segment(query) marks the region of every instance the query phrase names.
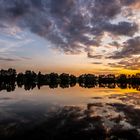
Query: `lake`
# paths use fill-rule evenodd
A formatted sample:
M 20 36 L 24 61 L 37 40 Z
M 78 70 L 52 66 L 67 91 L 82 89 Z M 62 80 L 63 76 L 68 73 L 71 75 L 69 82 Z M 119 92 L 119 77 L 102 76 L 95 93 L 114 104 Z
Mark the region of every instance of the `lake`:
M 97 86 L 93 88 L 85 88 L 81 87 L 77 84 L 76 86 L 68 88 L 50 88 L 47 86 L 42 86 L 39 90 L 36 86 L 33 90 L 25 90 L 23 86 L 22 88 L 16 87 L 14 91 L 8 92 L 5 90 L 0 90 L 0 138 L 3 139 L 13 138 L 16 139 L 33 139 L 37 138 L 50 140 L 57 139 L 65 140 L 68 139 L 84 139 L 90 140 L 92 139 L 103 140 L 130 139 L 140 139 L 140 91 L 136 88 L 124 88 L 124 89 L 117 87 L 113 88 L 101 87 Z

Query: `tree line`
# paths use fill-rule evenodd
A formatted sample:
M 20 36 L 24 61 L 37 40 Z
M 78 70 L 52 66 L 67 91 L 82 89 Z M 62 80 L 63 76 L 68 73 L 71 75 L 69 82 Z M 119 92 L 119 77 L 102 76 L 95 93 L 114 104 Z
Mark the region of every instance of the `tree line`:
M 49 85 L 50 88 L 56 88 L 59 86 L 58 85 L 63 88 L 73 87 L 74 86 L 78 83 L 81 87 L 89 88 L 94 87 L 98 85 L 100 87 L 106 87 L 113 88 L 117 85 L 118 87 L 125 88 L 128 86 L 139 88 L 140 82 L 140 73 L 135 74 L 131 75 L 122 74 L 118 75 L 113 74 L 103 75 L 87 74 L 83 74 L 77 77 L 74 75 L 69 74 L 65 73 L 59 74 L 58 73 L 42 74 L 41 72 L 35 73 L 34 71 L 28 70 L 27 70 L 23 73 L 17 73 L 15 69 L 10 68 L 7 70 L 1 69 L 0 72 L 0 90 L 3 89 L 9 89 L 7 90 L 12 91 L 15 89 L 15 85 L 19 86 L 17 87 L 22 87 L 24 84 L 24 88 L 27 90 L 33 89 L 34 87 L 38 86 L 39 90 L 41 86 L 45 85 Z

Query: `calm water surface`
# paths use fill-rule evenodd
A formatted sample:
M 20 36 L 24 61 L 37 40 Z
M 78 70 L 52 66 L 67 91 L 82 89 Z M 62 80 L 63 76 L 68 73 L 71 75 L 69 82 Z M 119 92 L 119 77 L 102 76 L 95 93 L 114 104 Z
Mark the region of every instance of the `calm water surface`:
M 108 88 L 83 88 L 78 86 L 63 89 L 61 88 L 50 89 L 49 87 L 42 87 L 39 91 L 36 87 L 32 90 L 26 91 L 22 88 L 17 88 L 12 92 L 0 91 L 0 138 L 6 139 L 11 138 L 24 138 L 31 138 L 54 139 L 70 139 L 74 138 L 97 139 L 135 139 L 140 139 L 140 91 L 133 89 L 124 89 L 116 88 L 112 89 Z

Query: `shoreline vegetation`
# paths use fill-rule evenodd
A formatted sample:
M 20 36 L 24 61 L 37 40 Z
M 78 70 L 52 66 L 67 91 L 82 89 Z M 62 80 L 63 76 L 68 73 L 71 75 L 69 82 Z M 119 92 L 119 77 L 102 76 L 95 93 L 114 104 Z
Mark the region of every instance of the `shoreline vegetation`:
M 25 73 L 17 73 L 15 69 L 10 68 L 7 70 L 1 69 L 0 72 L 0 92 L 1 90 L 14 91 L 16 86 L 16 85 L 21 88 L 22 88 L 24 84 L 24 90 L 29 90 L 34 88 L 37 86 L 39 90 L 42 86 L 48 85 L 51 88 L 56 88 L 59 86 L 62 88 L 66 88 L 73 87 L 77 84 L 79 84 L 80 87 L 88 88 L 92 88 L 98 86 L 98 87 L 102 87 L 115 88 L 116 86 L 121 88 L 123 89 L 128 88 L 132 88 L 138 90 L 140 90 L 140 73 L 138 73 L 134 75 L 129 75 L 123 74 L 117 75 L 117 76 L 113 74 L 103 75 L 87 74 L 83 74 L 77 77 L 76 76 L 65 73 L 59 74 L 52 72 L 54 73 L 46 74 L 42 74 L 41 72 L 35 73 L 35 72 L 30 70 L 26 70 Z
M 6 103 L 5 100 L 8 96 L 1 99 L 1 108 L 0 135 L 0 139 L 9 140 L 7 139 L 21 140 L 30 139 L 67 140 L 75 139 L 100 140 L 140 140 L 140 123 L 139 119 L 140 113 L 139 104 L 140 106 L 139 97 L 140 95 L 127 92 L 126 94 L 113 94 L 105 96 L 100 97 L 100 100 L 97 96 L 95 97 L 89 97 L 90 101 L 83 103 L 86 105 L 83 107 L 75 105 L 66 105 L 59 107 L 59 105 L 54 103 L 56 105 L 49 105 L 48 101 L 40 103 L 33 100 L 28 99 L 29 96 L 26 96 L 26 101 L 25 99 L 21 100 L 18 99 L 11 103 L 10 100 Z M 25 73 L 17 73 L 15 69 L 9 69 L 7 70 L 0 70 L 0 90 L 14 91 L 16 86 L 25 88 L 25 90 L 30 90 L 36 87 L 40 88 L 47 85 L 51 88 L 56 88 L 59 86 L 62 88 L 66 88 L 75 86 L 77 84 L 84 88 L 92 88 L 97 86 L 102 87 L 115 88 L 115 86 L 122 88 L 135 88 L 140 91 L 140 74 L 132 75 L 126 75 L 122 74 L 117 76 L 113 75 L 101 75 L 97 76 L 93 74 L 83 74 L 78 77 L 69 74 L 63 73 L 59 75 L 55 73 L 46 74 L 36 73 L 32 71 L 25 71 Z M 34 96 L 32 96 L 34 100 Z

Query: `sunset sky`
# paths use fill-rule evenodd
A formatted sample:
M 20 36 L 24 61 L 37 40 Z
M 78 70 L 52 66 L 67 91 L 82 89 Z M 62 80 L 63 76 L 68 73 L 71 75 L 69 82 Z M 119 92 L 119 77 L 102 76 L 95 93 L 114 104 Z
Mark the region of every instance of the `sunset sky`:
M 35 71 L 50 72 L 56 72 L 60 73 L 65 72 L 72 73 L 78 75 L 82 73 L 124 73 L 134 73 L 140 71 L 140 0 L 0 0 L 0 68 L 6 69 L 10 67 L 17 69 L 17 71 L 25 71 L 27 68 Z

